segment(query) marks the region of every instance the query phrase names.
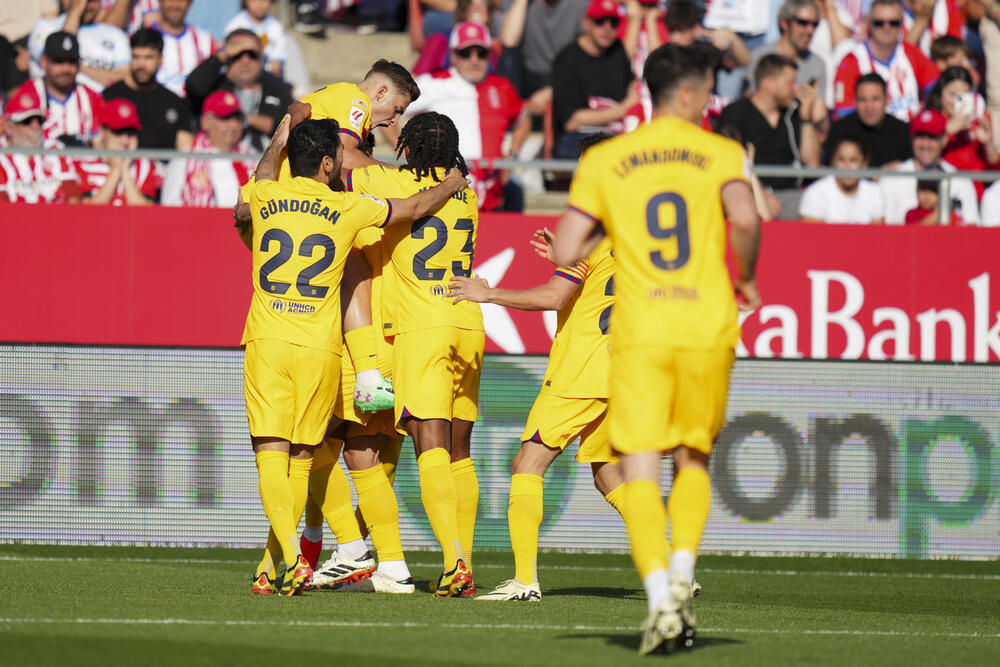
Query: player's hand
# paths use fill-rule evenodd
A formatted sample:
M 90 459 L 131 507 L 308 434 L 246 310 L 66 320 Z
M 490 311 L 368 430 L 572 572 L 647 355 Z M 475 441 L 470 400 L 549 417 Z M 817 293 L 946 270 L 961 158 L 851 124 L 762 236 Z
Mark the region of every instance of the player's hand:
M 247 229 L 248 225 L 252 222 L 252 218 L 250 204 L 239 200 L 233 207 L 233 212 L 234 226 L 242 233 Z
M 551 263 L 555 264 L 552 252 L 552 245 L 554 241 L 554 234 L 547 228 L 542 228 L 535 231 L 532 239 L 530 243 L 535 253 L 539 256 Z
M 458 169 L 453 167 L 448 170 L 442 183 L 443 186 L 450 190 L 450 194 L 454 194 L 461 191 L 470 186 L 470 180 Z
M 750 312 L 758 309 L 761 305 L 762 301 L 754 279 L 747 280 L 738 280 L 734 281 L 734 289 L 737 296 L 737 300 L 738 310 L 742 312 Z
M 287 113 L 282 119 L 275 131 L 271 141 L 276 142 L 279 147 L 286 146 L 290 130 L 290 117 Z
M 455 276 L 451 278 L 448 296 L 454 298 L 452 303 L 457 304 L 466 300 L 478 303 L 488 302 L 488 299 L 490 287 L 488 281 L 484 278 L 469 278 L 461 276 Z
M 290 123 L 289 130 L 297 125 L 303 120 L 311 118 L 311 104 L 299 101 L 295 101 L 289 106 L 287 117 L 290 117 Z
M 630 21 L 637 20 L 641 20 L 643 14 L 643 10 L 638 0 L 625 0 L 626 18 Z

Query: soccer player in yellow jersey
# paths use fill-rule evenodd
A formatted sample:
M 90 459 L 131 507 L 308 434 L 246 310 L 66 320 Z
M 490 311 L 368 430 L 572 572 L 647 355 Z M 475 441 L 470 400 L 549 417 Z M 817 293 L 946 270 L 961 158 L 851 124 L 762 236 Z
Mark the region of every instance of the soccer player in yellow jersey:
M 382 200 L 371 196 L 332 191 L 331 184 L 338 182 L 343 153 L 336 120 L 306 120 L 289 132 L 288 118 L 281 123 L 259 166 L 248 194 L 253 218 L 253 294 L 242 341 L 246 349 L 244 373 L 248 421 L 257 463 L 262 503 L 286 566 L 278 591 L 284 595 L 294 595 L 313 574 L 299 550 L 296 527 L 305 502 L 313 448 L 323 440 L 339 388 L 342 337 L 339 287 L 348 253 L 358 231 L 367 227 L 410 222 L 436 210 L 452 195 L 467 187 L 467 180 L 456 170 L 448 174 L 440 185 L 405 199 Z M 273 593 L 275 564 L 266 557 L 255 573 L 253 592 Z M 278 159 L 287 142 L 292 179 L 277 182 Z
M 391 488 L 403 439 L 395 429 L 392 408 L 368 416 L 356 409 L 353 401 L 354 369 L 349 355 L 344 355 L 342 367 L 343 377 L 342 395 L 333 412 L 343 421 L 334 431 L 343 441 L 344 459 L 358 493 L 358 511 L 354 513 L 348 490 L 339 501 L 326 489 L 318 489 L 312 495 L 325 499 L 323 514 L 335 518 L 330 524 L 338 538 L 337 550 L 314 574 L 311 585 L 345 592 L 414 593 L 415 587 L 404 559 L 398 525 L 398 505 Z M 384 230 L 368 228 L 357 235 L 354 252 L 362 252 L 373 269 L 372 288 L 372 319 L 376 332 L 382 332 L 381 305 L 383 296 L 382 263 Z M 377 357 L 380 371 L 391 379 L 392 349 L 391 341 L 376 333 Z M 378 556 L 378 566 L 369 577 L 364 568 L 375 565 L 362 540 L 369 533 Z M 341 449 L 338 442 L 333 448 L 328 443 L 324 457 L 333 466 Z M 321 535 L 322 517 L 310 516 L 307 504 L 307 526 L 317 526 Z M 345 278 L 344 290 L 350 290 Z M 315 466 L 320 465 L 318 453 Z
M 343 169 L 351 169 L 377 163 L 363 148 L 374 128 L 394 125 L 411 102 L 419 97 L 419 89 L 407 69 L 397 63 L 381 59 L 374 63 L 362 81 L 357 84 L 342 82 L 329 85 L 292 104 L 289 109 L 292 118 L 333 119 L 339 123 L 344 152 Z M 391 407 L 393 399 L 391 385 L 384 381 L 376 362 L 376 332 L 371 328 L 370 269 L 364 262 L 350 260 L 345 270 L 348 276 L 356 276 L 343 322 L 347 347 L 351 352 L 357 374 L 358 387 L 355 395 L 361 409 L 372 412 Z M 279 180 L 286 180 L 289 176 L 288 160 L 281 160 Z M 237 219 L 248 223 L 248 212 L 237 204 Z M 249 230 L 244 227 L 243 236 L 248 236 Z
M 567 209 L 557 227 L 553 248 L 555 261 L 565 265 L 586 256 L 606 233 L 615 253 L 615 304 L 610 323 L 610 388 L 608 417 L 611 446 L 619 455 L 626 486 L 623 514 L 635 563 L 649 599 L 649 614 L 643 626 L 639 654 L 693 644 L 695 621 L 692 599 L 695 559 L 710 507 L 709 453 L 724 420 L 729 377 L 739 333 L 736 309 L 753 310 L 761 303 L 754 279 L 760 229 L 740 145 L 697 127 L 713 86 L 712 56 L 706 49 L 667 44 L 652 52 L 645 65 L 644 76 L 654 102 L 654 118 L 649 125 L 590 149 L 583 157 L 573 179 Z M 676 475 L 665 509 L 659 487 L 660 459 L 671 451 Z M 726 218 L 739 274 L 732 280 L 726 262 Z M 667 514 L 670 518 L 672 553 L 666 538 Z
M 548 468 L 570 443 L 580 438 L 577 461 L 591 464 L 596 487 L 620 513 L 624 492 L 621 474 L 608 442 L 606 414 L 608 391 L 608 326 L 614 298 L 614 262 L 609 241 L 604 240 L 586 258 L 570 267 L 558 267 L 548 282 L 528 289 L 516 290 L 489 287 L 484 279 L 453 278 L 452 293 L 456 299 L 498 304 L 522 310 L 558 310 L 557 328 L 541 390 L 530 412 L 522 438 L 522 446 L 514 458 L 508 510 L 509 533 L 515 558 L 515 576 L 490 592 L 475 599 L 487 601 L 541 601 L 536 566 L 539 532 L 543 516 L 543 477 Z M 533 244 L 543 257 L 550 257 L 547 235 L 540 229 Z
M 447 296 L 449 281 L 455 275 L 471 276 L 478 223 L 478 208 L 474 191 L 466 188 L 433 215 L 418 220 L 410 226 L 387 229 L 385 241 L 389 257 L 384 278 L 383 325 L 387 335 L 393 335 L 393 375 L 396 425 L 414 437 L 423 505 L 443 553 L 444 571 L 438 580 L 435 595 L 443 597 L 466 596 L 475 593 L 469 563 L 471 556 L 478 499 L 478 483 L 470 454 L 472 426 L 478 415 L 478 390 L 485 341 L 481 309 L 471 301 L 454 305 Z M 441 114 L 430 112 L 415 116 L 402 131 L 396 150 L 407 162 L 397 170 L 378 165 L 350 172 L 347 188 L 387 196 L 406 196 L 434 185 L 447 169 L 457 165 L 464 174 L 468 171 L 458 151 L 458 133 L 452 121 Z

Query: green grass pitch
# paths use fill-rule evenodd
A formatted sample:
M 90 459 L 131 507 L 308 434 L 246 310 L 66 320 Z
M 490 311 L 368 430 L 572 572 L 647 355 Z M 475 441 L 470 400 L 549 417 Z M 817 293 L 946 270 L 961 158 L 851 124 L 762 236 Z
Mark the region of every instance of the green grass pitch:
M 541 603 L 485 603 L 467 599 L 433 599 L 426 584 L 441 570 L 435 553 L 413 552 L 408 557 L 419 591 L 410 597 L 312 592 L 293 599 L 250 595 L 250 571 L 258 552 L 241 550 L 0 545 L 0 665 L 273 665 L 282 667 L 400 665 L 490 665 L 515 666 L 669 664 L 754 665 L 1000 665 L 1000 569 L 997 562 L 927 561 L 703 556 L 697 574 L 705 592 L 696 601 L 700 630 L 696 647 L 668 656 L 637 657 L 638 627 L 645 615 L 644 595 L 627 556 L 542 553 L 538 569 L 544 597 Z M 474 576 L 482 592 L 513 574 L 512 556 L 506 553 L 482 552 L 475 555 Z

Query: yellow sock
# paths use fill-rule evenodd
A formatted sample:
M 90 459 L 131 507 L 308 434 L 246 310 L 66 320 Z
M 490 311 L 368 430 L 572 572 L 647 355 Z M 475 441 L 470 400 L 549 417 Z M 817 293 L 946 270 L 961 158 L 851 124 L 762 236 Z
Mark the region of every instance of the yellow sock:
M 309 480 L 309 492 L 320 508 L 339 544 L 362 539 L 354 514 L 349 483 L 339 462 L 312 471 Z
M 391 487 L 394 481 L 396 468 L 401 451 L 403 440 L 394 438 L 386 438 L 382 448 L 379 453 L 379 458 L 386 475 L 388 481 Z M 363 538 L 368 536 L 368 528 L 360 506 L 355 510 L 355 516 L 359 526 L 359 530 Z
M 377 368 L 377 353 L 374 326 L 368 325 L 345 333 L 345 342 L 356 373 Z
M 390 485 L 394 483 L 395 474 L 403 443 L 403 439 L 393 438 L 388 438 L 379 454 L 379 458 L 383 466 Z
M 433 448 L 421 454 L 418 458 L 418 467 L 422 501 L 429 522 L 442 550 L 444 568 L 446 572 L 451 571 L 456 565 L 461 547 L 457 522 L 457 494 L 450 466 L 450 455 L 444 448 Z
M 304 459 L 291 458 L 289 464 L 289 480 L 292 489 L 294 502 L 293 507 L 293 517 L 297 528 L 304 510 L 309 493 L 309 481 L 312 462 L 312 457 Z
M 282 560 L 282 548 L 274 533 L 273 529 L 269 528 L 267 541 L 264 554 L 255 571 L 255 578 L 259 577 L 261 573 L 266 573 L 269 578 L 274 580 L 276 576 L 277 563 Z
M 321 528 L 324 520 L 321 509 L 311 495 L 307 495 L 307 497 L 304 514 L 305 514 L 305 526 L 312 528 Z
M 711 494 L 710 478 L 706 470 L 693 467 L 686 467 L 679 470 L 674 481 L 668 502 L 668 511 L 672 527 L 672 540 L 674 549 L 678 551 L 685 550 L 697 555 L 700 540 L 708 517 Z
M 472 458 L 466 458 L 451 463 L 451 469 L 457 493 L 457 518 L 461 549 L 460 556 L 468 567 L 472 570 L 472 556 L 479 497 L 479 486 L 474 464 Z
M 623 516 L 630 542 L 633 559 L 641 580 L 645 580 L 648 574 L 656 570 L 668 569 L 667 554 L 670 548 L 666 538 L 666 523 L 667 519 L 658 484 L 650 480 L 641 479 L 625 483 Z
M 294 498 L 288 476 L 289 470 L 289 456 L 288 452 L 272 451 L 261 451 L 256 453 L 256 460 L 259 476 L 259 487 L 263 508 L 280 545 L 283 559 L 287 565 L 294 564 L 299 554 L 298 538 L 293 513 Z
M 624 516 L 625 488 L 625 484 L 623 483 L 613 489 L 604 496 L 608 503 L 612 505 L 622 516 Z
M 350 472 L 358 497 L 359 509 L 365 516 L 379 561 L 404 560 L 399 529 L 397 500 L 387 479 L 382 465 L 377 465 L 372 468 Z
M 515 559 L 515 579 L 524 584 L 531 584 L 537 581 L 536 567 L 539 531 L 543 516 L 543 477 L 529 474 L 513 474 L 511 480 L 510 496 L 507 515 L 511 543 Z

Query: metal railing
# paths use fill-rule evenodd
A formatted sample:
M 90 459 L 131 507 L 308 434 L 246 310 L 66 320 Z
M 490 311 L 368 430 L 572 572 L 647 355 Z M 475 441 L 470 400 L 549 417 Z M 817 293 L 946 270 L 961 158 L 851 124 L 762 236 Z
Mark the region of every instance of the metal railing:
M 951 204 L 949 193 L 951 179 L 962 178 L 973 181 L 992 182 L 1000 180 L 1000 171 L 959 171 L 947 172 L 938 170 L 917 172 L 870 168 L 858 170 L 848 170 L 825 167 L 798 167 L 783 165 L 753 165 L 752 172 L 760 178 L 819 178 L 831 175 L 874 179 L 889 178 L 917 178 L 922 181 L 940 181 L 939 222 L 946 223 L 950 220 Z M 46 148 L 31 148 L 0 146 L 0 154 L 25 154 L 63 156 L 70 158 L 94 157 L 99 158 L 144 158 L 156 160 L 187 159 L 194 155 L 189 152 L 170 149 L 143 149 L 119 151 L 86 147 Z M 470 167 L 506 169 L 537 169 L 546 171 L 572 173 L 578 164 L 576 160 L 542 159 L 524 160 L 505 158 L 467 160 Z M 218 159 L 257 162 L 262 153 L 198 153 L 201 159 Z M 376 158 L 388 163 L 397 163 L 392 154 L 380 155 L 376 154 Z

